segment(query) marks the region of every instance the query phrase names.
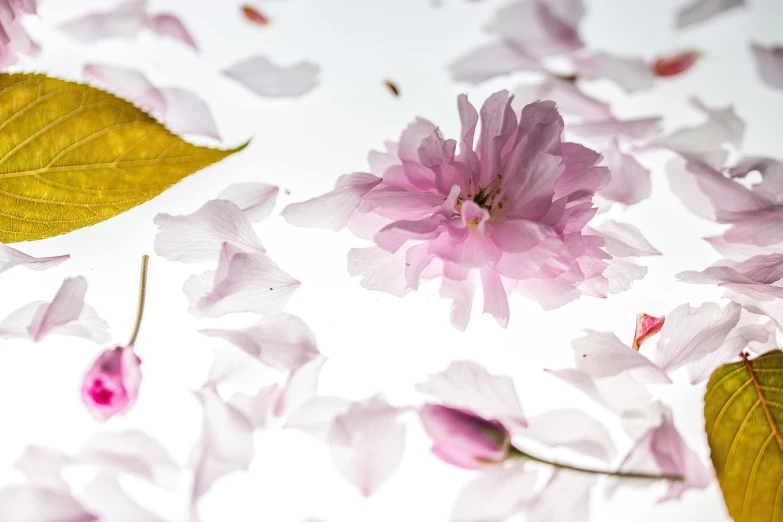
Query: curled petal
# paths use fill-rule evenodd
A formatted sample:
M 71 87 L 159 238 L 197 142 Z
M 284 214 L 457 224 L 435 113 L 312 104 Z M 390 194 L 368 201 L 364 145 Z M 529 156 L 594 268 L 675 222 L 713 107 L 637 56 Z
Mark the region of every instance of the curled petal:
M 293 370 L 320 355 L 316 346 L 315 336 L 303 320 L 290 314 L 280 314 L 263 320 L 249 327 L 237 330 L 229 330 L 209 329 L 199 331 L 205 335 L 224 339 L 272 368 L 287 371 Z
M 228 243 L 237 248 L 248 253 L 263 253 L 265 250 L 246 215 L 234 202 L 223 200 L 211 200 L 191 214 L 182 216 L 173 216 L 166 214 L 158 214 L 154 219 L 154 223 L 158 225 L 159 231 L 155 238 L 155 252 L 170 261 L 195 262 L 213 260 L 220 254 L 224 243 Z
M 272 212 L 274 208 L 279 189 L 278 187 L 261 183 L 240 183 L 229 186 L 218 195 L 217 199 L 227 200 L 232 202 L 238 206 L 249 220 L 254 223 L 266 219 Z
M 318 84 L 319 67 L 311 62 L 304 61 L 288 66 L 279 66 L 262 56 L 253 56 L 237 63 L 223 71 L 224 75 L 238 82 L 257 95 L 264 97 L 299 97 L 314 89 Z
M 29 269 L 39 271 L 45 270 L 56 266 L 69 259 L 69 255 L 64 255 L 38 258 L 30 256 L 6 245 L 0 244 L 0 274 L 17 266 L 23 266 Z
M 660 331 L 664 324 L 665 316 L 655 317 L 645 313 L 637 314 L 636 325 L 632 347 L 634 350 L 638 351 L 644 341 L 651 337 Z
M 187 280 L 183 288 L 191 304 L 190 311 L 196 316 L 217 317 L 230 313 L 248 312 L 262 314 L 273 314 L 279 312 L 301 283 L 283 271 L 265 253 L 248 253 L 237 251 L 224 242 L 217 271 L 213 273 L 208 272 L 202 276 L 193 276 Z
M 604 149 L 604 163 L 608 168 L 611 174 L 610 181 L 598 191 L 599 195 L 610 201 L 618 202 L 627 205 L 632 205 L 649 197 L 651 193 L 650 171 L 639 163 L 632 155 L 622 152 L 619 148 L 616 140 L 611 140 L 608 147 Z
M 180 41 L 195 50 L 198 50 L 198 46 L 192 36 L 183 24 L 179 18 L 171 14 L 161 14 L 149 17 L 145 21 L 145 26 L 153 32 L 161 36 L 167 36 Z
M 612 80 L 629 93 L 650 88 L 654 85 L 654 75 L 645 61 L 638 58 L 627 58 L 609 55 L 604 53 L 596 53 L 575 60 L 574 66 L 579 77 L 590 80 L 605 78 Z
M 652 69 L 655 75 L 659 77 L 666 77 L 675 76 L 683 73 L 690 69 L 702 56 L 702 52 L 690 50 L 658 58 L 653 62 Z

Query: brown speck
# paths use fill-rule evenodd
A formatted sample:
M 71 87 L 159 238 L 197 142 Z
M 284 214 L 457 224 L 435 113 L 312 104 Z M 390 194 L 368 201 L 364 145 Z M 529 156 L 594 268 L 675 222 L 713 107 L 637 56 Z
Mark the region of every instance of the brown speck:
M 271 287 L 268 289 L 271 291 L 273 291 L 273 288 Z
M 291 195 L 291 191 L 289 189 L 285 188 L 284 190 L 284 194 L 287 195 Z
M 585 358 L 587 357 L 587 354 L 582 354 L 582 357 Z
M 384 84 L 395 97 L 399 97 L 400 95 L 400 91 L 396 84 L 390 80 L 389 81 L 388 79 L 384 81 Z

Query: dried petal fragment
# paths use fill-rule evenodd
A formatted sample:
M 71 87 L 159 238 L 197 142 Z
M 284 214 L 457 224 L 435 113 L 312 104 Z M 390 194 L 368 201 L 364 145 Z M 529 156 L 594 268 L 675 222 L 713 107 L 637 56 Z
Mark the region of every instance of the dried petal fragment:
M 661 57 L 657 59 L 653 62 L 652 69 L 655 75 L 659 77 L 666 77 L 675 76 L 683 73 L 690 69 L 703 55 L 700 51 L 684 51 L 683 52 Z
M 270 19 L 257 9 L 249 5 L 245 4 L 241 8 L 242 13 L 246 20 L 257 25 L 264 26 L 269 25 Z
M 632 349 L 638 351 L 644 341 L 660 331 L 664 324 L 665 316 L 657 317 L 644 313 L 637 314 L 636 323 L 636 327 L 632 345 Z

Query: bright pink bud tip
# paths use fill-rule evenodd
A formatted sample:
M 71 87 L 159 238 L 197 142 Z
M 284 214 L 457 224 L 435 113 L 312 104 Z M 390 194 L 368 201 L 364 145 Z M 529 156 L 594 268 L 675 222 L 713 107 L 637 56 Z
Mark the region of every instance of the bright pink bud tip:
M 666 77 L 678 75 L 690 69 L 701 57 L 702 53 L 695 51 L 687 51 L 663 57 L 654 61 L 652 68 L 655 75 L 659 77 Z
M 134 353 L 132 348 L 124 347 L 119 347 L 104 351 L 96 360 L 86 374 L 82 386 L 82 399 L 90 412 L 96 419 L 103 421 L 128 410 L 136 400 L 141 380 L 140 360 Z
M 510 433 L 500 422 L 487 420 L 467 410 L 451 408 L 445 406 L 428 404 L 423 407 L 420 414 L 425 431 L 434 439 L 432 450 L 436 456 L 453 465 L 470 469 L 477 469 L 489 464 L 502 462 L 508 457 L 510 446 Z
M 659 332 L 664 325 L 665 317 L 666 316 L 656 317 L 644 313 L 637 315 L 636 328 L 632 348 L 637 351 L 638 351 L 642 343 L 648 338 Z

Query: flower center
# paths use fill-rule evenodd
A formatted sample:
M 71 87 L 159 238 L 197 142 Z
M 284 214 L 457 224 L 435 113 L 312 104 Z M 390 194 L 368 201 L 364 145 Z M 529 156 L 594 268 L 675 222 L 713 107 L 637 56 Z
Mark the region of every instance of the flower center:
M 89 392 L 91 397 L 96 404 L 105 405 L 109 405 L 112 401 L 114 395 L 113 391 L 106 388 L 103 383 L 102 379 L 96 379 L 93 383 L 91 387 Z
M 498 174 L 493 178 L 490 181 L 485 187 L 481 187 L 473 194 L 470 188 L 467 197 L 459 196 L 457 202 L 457 208 L 459 209 L 463 201 L 467 200 L 471 200 L 479 206 L 491 212 L 493 208 L 502 209 L 503 205 L 502 201 L 495 201 L 501 193 L 501 189 L 500 185 L 502 180 L 502 175 Z M 474 219 L 467 224 L 472 225 L 478 225 L 480 220 Z M 472 180 L 469 180 L 469 185 L 472 185 Z

